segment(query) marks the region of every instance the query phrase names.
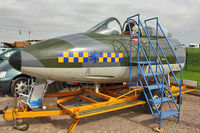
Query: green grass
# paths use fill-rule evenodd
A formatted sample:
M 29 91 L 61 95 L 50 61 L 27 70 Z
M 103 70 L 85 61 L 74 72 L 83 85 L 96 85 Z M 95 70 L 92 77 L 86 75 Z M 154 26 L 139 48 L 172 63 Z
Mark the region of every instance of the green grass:
M 198 85 L 197 89 L 200 89 L 200 72 L 188 71 L 184 70 L 183 73 L 183 79 L 189 80 L 198 81 Z M 180 74 L 179 75 L 178 73 L 177 78 L 180 78 Z

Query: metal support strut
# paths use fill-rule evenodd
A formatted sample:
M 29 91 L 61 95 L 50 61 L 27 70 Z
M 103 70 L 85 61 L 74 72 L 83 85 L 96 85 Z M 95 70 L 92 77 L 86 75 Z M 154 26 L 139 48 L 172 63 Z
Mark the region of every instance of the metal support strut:
M 77 119 L 73 120 L 73 122 L 69 129 L 68 128 L 68 133 L 71 133 L 76 126 L 80 120 L 81 119 Z

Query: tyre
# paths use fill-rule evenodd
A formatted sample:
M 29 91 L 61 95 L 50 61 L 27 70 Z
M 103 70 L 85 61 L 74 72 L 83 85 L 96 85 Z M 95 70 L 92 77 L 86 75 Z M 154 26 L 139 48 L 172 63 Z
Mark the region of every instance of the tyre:
M 16 124 L 15 122 L 14 128 L 21 131 L 27 131 L 29 127 L 29 123 L 27 122 L 23 119 L 16 119 Z
M 28 78 L 26 77 L 18 77 L 20 78 L 16 78 L 15 81 L 14 79 L 11 85 L 11 92 L 13 96 L 16 96 L 18 92 L 19 93 L 28 94 L 29 90 L 28 82 Z
M 152 93 L 154 99 L 162 97 L 161 96 L 161 94 L 159 90 L 154 90 Z M 156 113 L 157 111 L 155 106 L 153 102 L 151 101 L 149 101 L 151 107 L 153 112 Z M 147 113 L 151 113 L 151 111 L 148 105 L 148 103 L 145 104 L 145 109 Z M 161 103 L 157 103 L 156 105 L 159 111 L 160 111 L 161 107 Z M 151 98 L 150 94 L 147 94 L 148 98 L 151 99 Z

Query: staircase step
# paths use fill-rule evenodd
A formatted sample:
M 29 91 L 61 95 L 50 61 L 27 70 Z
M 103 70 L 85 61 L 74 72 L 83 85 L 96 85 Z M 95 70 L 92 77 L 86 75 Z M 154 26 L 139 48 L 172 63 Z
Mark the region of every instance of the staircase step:
M 129 82 L 129 85 L 132 86 L 136 86 L 136 83 Z
M 153 90 L 160 89 L 162 86 L 161 84 L 160 87 L 158 85 L 151 85 L 147 86 L 144 86 L 144 88 L 150 88 L 148 89 Z M 165 87 L 167 86 L 165 85 L 163 86 Z
M 142 61 L 137 63 L 142 64 L 150 64 L 148 63 L 153 64 L 157 62 L 149 61 Z
M 153 74 L 151 73 L 145 73 L 144 76 L 153 76 Z M 156 75 L 162 75 L 162 73 L 153 73 Z
M 150 38 L 150 40 L 156 40 L 156 38 Z
M 162 112 L 160 119 L 161 119 L 172 116 L 179 114 L 179 112 L 175 110 L 166 110 L 168 111 Z M 154 115 L 159 116 L 159 114 L 157 113 Z
M 157 62 L 149 61 L 142 61 L 138 62 L 132 62 L 135 64 L 146 64 L 146 65 L 150 63 L 151 64 L 155 64 Z
M 167 97 L 163 97 L 162 102 L 165 102 L 173 100 L 172 98 Z M 161 103 L 161 98 L 158 98 L 154 99 L 154 102 L 157 103 Z M 150 99 L 150 101 L 153 101 L 153 99 Z

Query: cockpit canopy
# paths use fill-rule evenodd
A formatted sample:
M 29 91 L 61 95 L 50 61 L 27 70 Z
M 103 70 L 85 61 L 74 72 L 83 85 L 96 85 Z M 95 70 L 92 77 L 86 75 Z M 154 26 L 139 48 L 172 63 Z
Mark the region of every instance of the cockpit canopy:
M 117 35 L 122 34 L 122 28 L 120 23 L 116 18 L 112 17 L 109 18 L 96 25 L 87 31 L 87 33 L 95 33 L 107 35 L 117 34 L 119 34 Z
M 114 17 L 111 17 L 101 22 L 93 27 L 86 32 L 89 33 L 93 33 L 107 35 L 130 35 L 129 29 L 128 31 L 127 29 L 128 25 L 127 21 L 124 22 L 123 27 L 121 25 L 118 19 Z M 148 32 L 150 36 L 156 36 L 156 28 L 149 26 L 143 28 L 148 29 Z M 145 33 L 141 27 L 140 29 L 140 35 L 142 36 L 146 36 Z M 162 35 L 161 31 L 158 31 L 158 35 L 159 37 L 163 37 L 163 33 Z M 137 31 L 134 32 L 137 32 L 134 36 L 137 36 L 138 35 L 137 29 L 138 31 L 137 27 L 135 30 Z M 136 24 L 136 26 L 138 25 L 136 21 L 135 20 L 131 20 Z M 169 36 L 172 34 L 167 32 L 166 35 Z M 134 30 L 132 30 L 132 35 L 134 31 Z

